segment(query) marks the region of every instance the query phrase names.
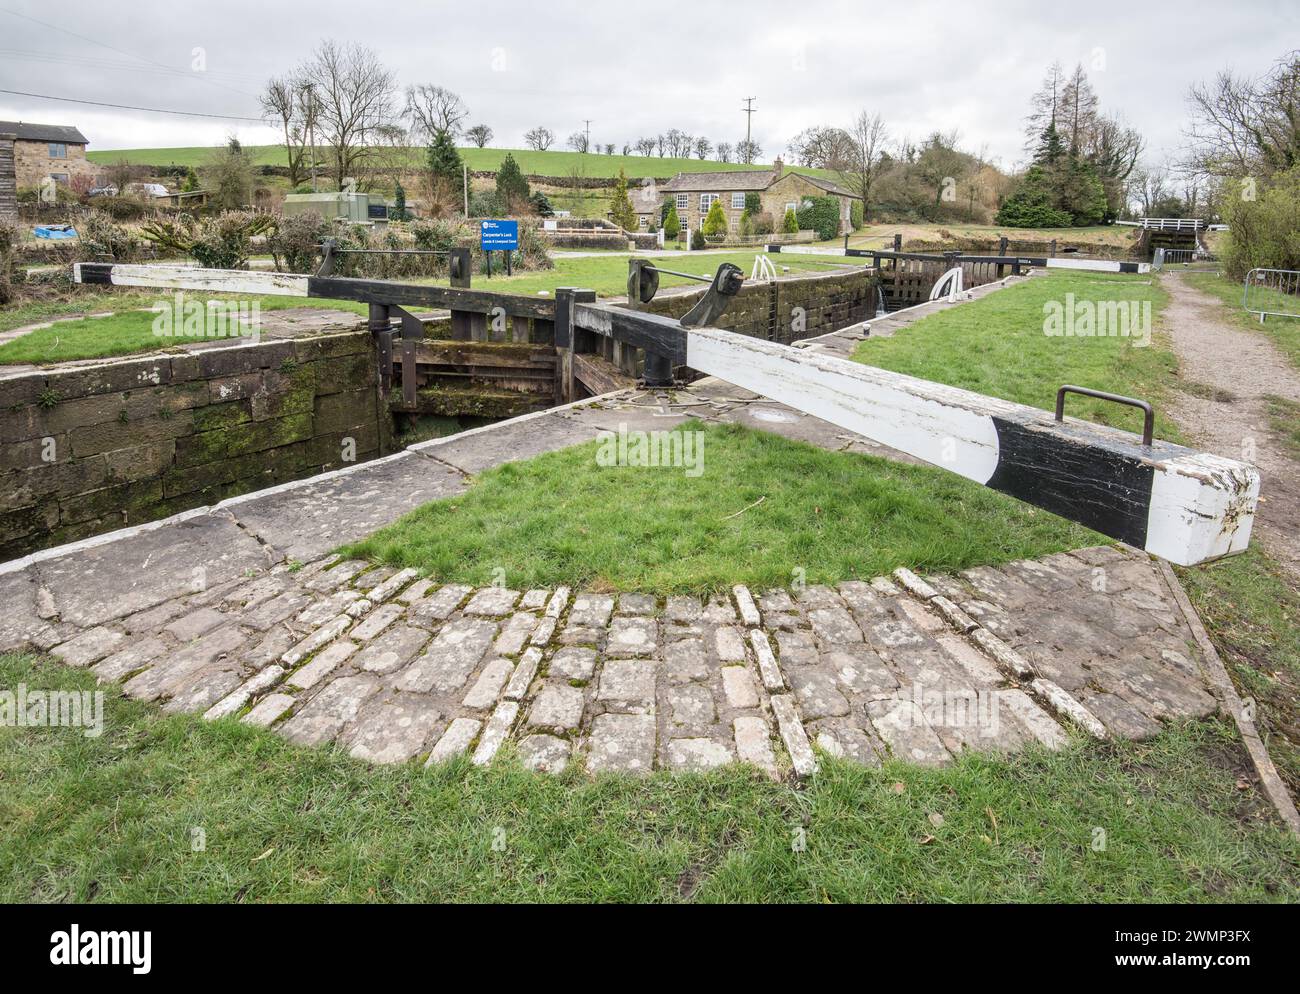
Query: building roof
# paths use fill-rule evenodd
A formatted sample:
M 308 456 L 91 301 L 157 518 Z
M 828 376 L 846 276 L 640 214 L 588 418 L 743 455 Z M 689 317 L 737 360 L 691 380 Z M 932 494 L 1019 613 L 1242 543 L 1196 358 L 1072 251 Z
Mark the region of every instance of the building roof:
M 0 121 L 0 133 L 15 133 L 18 140 L 24 140 L 73 144 L 89 144 L 87 140 L 76 127 L 23 122 Z
M 771 168 L 762 169 L 707 172 L 701 173 L 680 173 L 660 189 L 669 192 L 748 191 L 758 191 L 766 189 L 777 178 Z
M 861 199 L 860 196 L 848 190 L 831 180 L 805 174 L 803 174 L 803 178 L 822 189 L 840 196 L 856 199 Z

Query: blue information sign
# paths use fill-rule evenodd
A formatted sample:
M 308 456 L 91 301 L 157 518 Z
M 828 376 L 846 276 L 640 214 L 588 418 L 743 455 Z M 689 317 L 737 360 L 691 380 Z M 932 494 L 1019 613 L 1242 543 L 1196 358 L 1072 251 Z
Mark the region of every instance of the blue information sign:
M 481 223 L 481 249 L 486 250 L 518 250 L 518 220 L 503 220 L 483 219 Z

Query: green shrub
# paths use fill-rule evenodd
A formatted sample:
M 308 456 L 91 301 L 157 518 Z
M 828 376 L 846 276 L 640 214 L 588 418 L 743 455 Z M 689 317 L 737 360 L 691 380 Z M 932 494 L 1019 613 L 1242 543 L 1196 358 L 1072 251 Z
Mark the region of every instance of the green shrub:
M 852 230 L 856 231 L 862 228 L 864 224 L 864 206 L 862 202 L 858 200 L 853 200 L 850 204 L 850 223 Z
M 756 192 L 747 192 L 744 196 L 744 208 L 742 217 L 751 217 L 761 212 L 761 196 Z
M 691 249 L 698 250 L 707 248 L 707 240 L 702 229 L 697 229 L 692 232 L 691 239 Z
M 267 241 L 268 248 L 273 257 L 276 270 L 282 272 L 311 273 L 316 271 L 319 246 L 324 240 L 334 236 L 333 225 L 322 216 L 314 213 L 307 213 L 278 218 L 276 229 L 269 234 Z
M 127 229 L 116 223 L 110 215 L 100 210 L 91 210 L 78 220 L 75 226 L 78 234 L 78 258 L 82 261 L 100 261 L 129 262 L 141 257 L 143 246 Z
M 1259 267 L 1300 270 L 1300 165 L 1274 175 L 1267 182 L 1237 180 L 1226 184 L 1222 192 L 1221 214 L 1229 227 L 1222 254 L 1225 273 L 1235 279 L 1242 279 L 1250 269 Z
M 794 209 L 787 208 L 782 227 L 784 232 L 788 234 L 796 234 L 800 229 L 796 213 Z
M 728 230 L 728 222 L 720 200 L 715 200 L 711 205 L 702 224 L 702 230 L 707 237 L 725 236 Z
M 840 214 L 839 199 L 833 196 L 819 196 L 804 199 L 796 215 L 798 230 L 813 230 L 821 241 L 835 238 L 839 230 Z
M 145 239 L 167 248 L 182 252 L 193 258 L 204 268 L 237 269 L 245 267 L 252 250 L 251 238 L 273 229 L 277 218 L 270 214 L 234 210 L 198 220 L 187 214 L 180 215 L 177 219 L 153 221 L 142 226 L 141 233 Z

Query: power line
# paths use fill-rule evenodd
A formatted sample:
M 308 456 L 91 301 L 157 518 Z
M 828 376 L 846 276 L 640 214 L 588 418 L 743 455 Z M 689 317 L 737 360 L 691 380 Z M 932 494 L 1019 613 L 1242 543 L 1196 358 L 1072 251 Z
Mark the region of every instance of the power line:
M 19 12 L 6 8 L 0 8 L 0 11 L 70 36 L 110 50 L 133 59 L 158 67 L 171 69 L 176 68 L 113 46 L 92 37 L 82 35 L 57 25 L 49 23 Z M 204 78 L 203 74 L 195 72 L 193 77 L 211 85 L 245 96 L 251 97 L 252 95 L 217 82 L 216 80 Z
M 266 123 L 263 118 L 256 118 L 167 109 L 152 108 L 130 105 L 93 101 L 5 89 L 0 89 L 0 93 L 18 95 L 27 97 L 94 106 L 138 111 L 215 119 L 251 122 L 262 124 Z
M 82 66 L 94 69 L 159 74 L 190 77 L 195 75 L 195 70 L 162 66 L 131 64 L 122 61 L 89 57 L 61 55 L 55 53 L 33 52 L 14 49 L 0 48 L 0 55 L 11 58 L 50 63 Z M 203 70 L 209 76 L 216 76 L 234 80 L 255 81 L 255 77 L 233 73 L 209 70 Z

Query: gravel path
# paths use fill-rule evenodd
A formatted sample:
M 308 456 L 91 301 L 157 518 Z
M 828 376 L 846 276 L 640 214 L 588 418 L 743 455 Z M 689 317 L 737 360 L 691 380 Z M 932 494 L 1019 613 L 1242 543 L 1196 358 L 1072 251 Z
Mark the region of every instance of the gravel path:
M 1174 397 L 1172 417 L 1196 443 L 1218 454 L 1257 464 L 1262 477 L 1260 502 L 1254 534 L 1294 577 L 1300 580 L 1300 466 L 1270 429 L 1267 397 L 1275 396 L 1300 404 L 1300 374 L 1263 334 L 1253 334 L 1225 321 L 1222 301 L 1191 286 L 1181 276 L 1171 275 L 1164 280 L 1172 299 L 1164 314 L 1164 323 L 1180 361 L 1180 372 L 1183 382 L 1214 388 L 1209 398 L 1181 392 Z

